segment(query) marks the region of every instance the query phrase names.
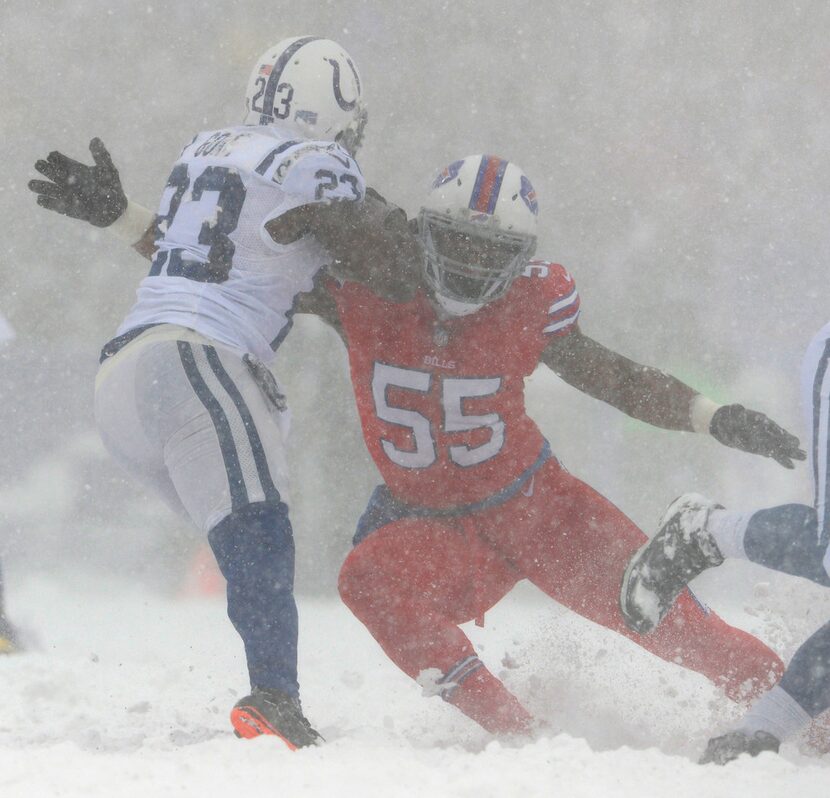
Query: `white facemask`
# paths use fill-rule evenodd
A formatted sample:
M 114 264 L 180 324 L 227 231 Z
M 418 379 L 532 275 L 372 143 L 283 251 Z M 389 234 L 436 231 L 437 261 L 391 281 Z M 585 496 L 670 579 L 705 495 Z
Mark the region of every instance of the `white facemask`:
M 442 296 L 439 294 L 435 294 L 435 299 L 442 309 L 449 315 L 459 317 L 469 315 L 476 312 L 484 306 L 484 303 L 476 304 L 465 303 Z

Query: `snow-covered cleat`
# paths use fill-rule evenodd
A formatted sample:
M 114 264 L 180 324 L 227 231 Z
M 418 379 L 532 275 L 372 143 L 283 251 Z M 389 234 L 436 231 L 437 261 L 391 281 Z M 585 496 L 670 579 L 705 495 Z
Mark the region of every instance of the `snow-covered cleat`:
M 319 744 L 323 739 L 304 716 L 299 699 L 276 689 L 254 687 L 251 695 L 243 698 L 234 705 L 230 716 L 231 722 L 238 737 L 249 739 L 264 735 L 276 736 L 284 742 L 290 750 Z
M 621 610 L 626 623 L 632 630 L 642 634 L 650 633 L 668 613 L 677 597 L 691 580 L 707 569 L 721 564 L 724 558 L 705 526 L 711 510 L 723 507 L 698 494 L 690 493 L 683 495 L 670 504 L 662 517 L 656 535 L 632 557 L 625 571 L 622 583 L 620 600 Z
M 743 731 L 734 731 L 710 740 L 704 753 L 699 762 L 701 764 L 711 764 L 724 765 L 745 754 L 754 757 L 764 752 L 779 752 L 780 742 L 775 736 L 763 731 L 757 731 L 751 734 Z

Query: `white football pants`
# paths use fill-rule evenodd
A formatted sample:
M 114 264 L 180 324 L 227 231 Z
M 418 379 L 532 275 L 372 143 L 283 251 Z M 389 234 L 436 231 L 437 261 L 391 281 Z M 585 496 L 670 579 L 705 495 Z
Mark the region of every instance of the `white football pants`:
M 95 385 L 95 418 L 103 443 L 115 459 L 131 474 L 153 486 L 175 510 L 183 510 L 204 533 L 232 512 L 254 502 L 289 500 L 284 448 L 287 418 L 268 401 L 239 354 L 180 326 L 158 325 L 144 332 L 101 365 Z

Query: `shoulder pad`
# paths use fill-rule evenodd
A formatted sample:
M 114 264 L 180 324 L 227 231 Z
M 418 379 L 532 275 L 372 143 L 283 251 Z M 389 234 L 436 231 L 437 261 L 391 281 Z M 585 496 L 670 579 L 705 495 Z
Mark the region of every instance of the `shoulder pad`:
M 278 185 L 283 185 L 294 167 L 302 163 L 307 167 L 313 165 L 319 168 L 335 168 L 341 171 L 346 170 L 362 175 L 356 162 L 340 145 L 331 142 L 290 140 L 282 143 L 270 150 L 257 166 L 255 172 L 264 178 Z
M 568 285 L 573 284 L 573 278 L 564 266 L 557 263 L 540 259 L 534 259 L 529 262 L 521 276 L 535 281 L 537 290 L 547 290 L 563 284 Z M 542 287 L 541 282 L 544 282 L 544 289 Z
M 264 225 L 296 208 L 311 205 L 326 205 L 336 202 L 363 202 L 366 191 L 365 181 L 357 164 L 339 145 L 328 142 L 287 142 L 270 153 L 254 171 L 266 182 L 282 191 L 282 201 L 264 218 L 261 239 L 271 247 L 273 230 L 270 234 L 264 230 Z
M 335 200 L 360 201 L 365 197 L 365 181 L 357 163 L 339 145 L 321 142 L 302 142 L 275 154 L 272 163 L 266 165 L 269 155 L 255 171 L 265 179 L 279 187 L 285 194 L 296 198 L 293 204 L 328 203 Z
M 573 328 L 580 314 L 581 301 L 573 278 L 564 266 L 559 264 L 538 259 L 529 262 L 522 276 L 533 285 L 533 293 L 544 306 L 544 321 L 543 332 L 547 335 L 561 335 Z
M 183 156 L 194 159 L 205 157 L 216 158 L 222 160 L 226 159 L 237 168 L 249 171 L 254 169 L 268 151 L 270 145 L 274 141 L 256 134 L 256 130 L 248 127 L 234 127 L 198 133 L 182 152 Z

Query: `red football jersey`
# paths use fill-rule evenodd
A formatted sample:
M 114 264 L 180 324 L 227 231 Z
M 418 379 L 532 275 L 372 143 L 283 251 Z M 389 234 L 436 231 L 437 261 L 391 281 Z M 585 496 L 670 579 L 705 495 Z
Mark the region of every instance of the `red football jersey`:
M 403 502 L 433 508 L 443 508 L 480 502 L 507 486 L 536 461 L 543 445 L 542 433 L 525 412 L 524 379 L 533 372 L 551 337 L 569 334 L 576 322 L 581 304 L 572 278 L 561 265 L 533 260 L 504 296 L 467 316 L 442 319 L 423 293 L 407 304 L 382 300 L 357 283 L 330 284 L 347 338 L 352 381 L 366 444 L 389 489 Z

